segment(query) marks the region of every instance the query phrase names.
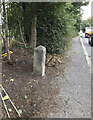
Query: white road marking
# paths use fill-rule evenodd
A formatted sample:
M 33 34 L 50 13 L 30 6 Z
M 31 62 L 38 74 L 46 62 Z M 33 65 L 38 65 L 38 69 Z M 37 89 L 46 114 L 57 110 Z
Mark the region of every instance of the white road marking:
M 80 41 L 85 55 L 86 56 L 86 60 L 90 69 L 91 72 L 91 61 L 86 50 L 84 45 L 82 41 L 82 38 L 80 36 Z

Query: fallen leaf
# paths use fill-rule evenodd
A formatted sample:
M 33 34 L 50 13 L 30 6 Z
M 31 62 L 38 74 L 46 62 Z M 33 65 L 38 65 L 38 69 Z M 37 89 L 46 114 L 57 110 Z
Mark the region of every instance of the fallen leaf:
M 36 82 L 36 80 L 32 80 L 35 82 Z
M 25 96 L 23 96 L 24 99 L 28 99 L 27 98 L 26 94 Z
M 12 112 L 12 109 L 10 108 L 7 109 L 9 110 L 7 111 Z
M 37 104 L 34 104 L 34 108 L 36 105 Z
M 3 77 L 5 77 L 5 74 L 3 74 Z
M 9 80 L 13 82 L 14 80 L 15 79 L 11 79 Z
M 18 110 L 19 114 L 22 114 L 22 110 L 20 109 Z
M 24 98 L 26 99 L 27 97 L 25 94 Z

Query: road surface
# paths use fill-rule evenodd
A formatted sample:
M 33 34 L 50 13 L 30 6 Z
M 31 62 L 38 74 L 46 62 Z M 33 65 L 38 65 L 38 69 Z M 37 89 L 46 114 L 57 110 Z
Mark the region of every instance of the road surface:
M 59 85 L 60 91 L 58 96 L 57 97 L 60 101 L 59 108 L 56 113 L 53 113 L 53 112 L 48 115 L 48 117 L 53 118 L 91 118 L 91 73 L 87 62 L 86 57 L 83 50 L 79 37 L 76 37 L 72 42 L 72 46 L 68 53 L 68 55 L 70 58 L 70 62 L 65 72 L 66 73 L 64 79 L 61 75 L 54 79 L 59 83 Z M 83 44 L 85 45 L 87 50 L 89 53 L 89 55 L 91 55 L 90 52 L 90 46 L 88 46 L 87 42 Z M 88 50 L 87 47 L 89 47 L 89 48 Z

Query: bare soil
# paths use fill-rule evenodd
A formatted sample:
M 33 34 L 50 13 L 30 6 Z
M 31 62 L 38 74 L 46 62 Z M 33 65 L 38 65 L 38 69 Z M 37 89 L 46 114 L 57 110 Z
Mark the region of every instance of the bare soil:
M 47 56 L 46 65 L 46 73 L 44 77 L 40 77 L 33 74 L 32 67 L 32 53 L 27 51 L 23 49 L 18 48 L 11 51 L 13 51 L 13 55 L 12 53 L 11 56 L 13 63 L 14 64 L 10 65 L 3 61 L 2 64 L 2 84 L 5 89 L 9 95 L 13 102 L 16 106 L 18 110 L 22 110 L 21 118 L 43 118 L 47 117 L 47 116 L 50 111 L 54 111 L 56 112 L 60 101 L 55 97 L 59 94 L 59 87 L 57 83 L 57 81 L 55 81 L 55 78 L 60 75 L 60 74 L 64 76 L 64 71 L 66 67 L 67 64 L 66 64 L 69 60 L 67 56 L 64 57 L 60 55 L 53 55 L 53 56 L 48 54 Z M 12 109 L 12 111 L 8 113 L 10 113 L 11 118 L 18 118 L 18 116 L 14 110 L 11 106 L 7 100 L 7 107 Z M 6 112 L 5 111 L 3 107 L 3 118 L 7 118 Z

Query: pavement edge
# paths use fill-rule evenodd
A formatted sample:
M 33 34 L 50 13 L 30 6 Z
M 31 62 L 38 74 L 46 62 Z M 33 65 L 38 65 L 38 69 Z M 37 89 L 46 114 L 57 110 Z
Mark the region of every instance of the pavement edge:
M 86 60 L 91 71 L 91 61 L 88 56 L 87 52 L 84 45 L 82 41 L 82 38 L 80 36 L 80 42 L 82 46 L 84 53 L 86 57 Z

